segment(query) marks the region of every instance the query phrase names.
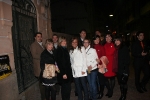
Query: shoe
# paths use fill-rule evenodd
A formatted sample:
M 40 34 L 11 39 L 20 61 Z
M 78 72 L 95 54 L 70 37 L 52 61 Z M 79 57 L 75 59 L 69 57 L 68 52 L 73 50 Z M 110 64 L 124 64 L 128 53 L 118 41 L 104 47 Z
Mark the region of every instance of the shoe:
M 59 92 L 57 90 L 56 95 L 59 95 Z
M 103 93 L 100 93 L 97 99 L 101 99 L 103 97 Z
M 78 96 L 78 93 L 75 93 L 75 96 Z
M 104 96 L 108 96 L 109 94 L 108 93 Z
M 147 89 L 145 87 L 141 87 L 141 89 L 145 92 L 147 92 Z
M 140 89 L 138 89 L 136 90 L 140 93 L 144 93 L 145 92 Z

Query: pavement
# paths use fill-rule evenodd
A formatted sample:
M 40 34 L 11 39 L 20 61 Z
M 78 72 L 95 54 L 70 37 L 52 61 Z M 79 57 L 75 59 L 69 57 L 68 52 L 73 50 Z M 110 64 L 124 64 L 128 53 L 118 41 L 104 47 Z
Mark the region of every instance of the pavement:
M 127 96 L 126 100 L 150 100 L 150 80 L 146 87 L 148 91 L 149 92 L 142 93 L 138 93 L 135 87 L 134 80 L 134 71 L 132 66 L 130 66 L 130 74 L 128 82 L 128 89 Z M 117 78 L 116 80 L 116 84 L 115 84 L 113 96 L 110 98 L 106 97 L 105 95 L 107 91 L 106 87 L 104 90 L 104 95 L 102 99 L 100 100 L 119 100 L 119 98 L 121 94 L 120 95 L 120 90 L 119 86 L 117 82 Z M 39 89 L 37 89 L 37 92 L 32 93 L 31 96 L 32 99 L 30 100 L 41 100 L 40 97 Z M 75 90 L 74 83 L 72 83 L 71 97 L 70 100 L 77 100 L 77 96 L 75 96 L 74 91 Z M 57 99 L 55 100 L 61 100 L 61 94 L 60 92 L 58 96 L 57 94 Z

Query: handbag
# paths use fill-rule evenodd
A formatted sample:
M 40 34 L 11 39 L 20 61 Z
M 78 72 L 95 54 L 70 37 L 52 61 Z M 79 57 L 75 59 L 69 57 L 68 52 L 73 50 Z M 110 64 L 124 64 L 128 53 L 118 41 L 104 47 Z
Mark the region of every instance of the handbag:
M 127 84 L 128 76 L 128 75 L 125 71 L 125 65 L 124 67 L 124 71 L 121 76 L 121 83 L 125 84 L 126 82 Z
M 51 79 L 57 75 L 55 74 L 56 66 L 53 64 L 45 64 L 45 68 L 43 72 L 43 78 L 50 79 Z

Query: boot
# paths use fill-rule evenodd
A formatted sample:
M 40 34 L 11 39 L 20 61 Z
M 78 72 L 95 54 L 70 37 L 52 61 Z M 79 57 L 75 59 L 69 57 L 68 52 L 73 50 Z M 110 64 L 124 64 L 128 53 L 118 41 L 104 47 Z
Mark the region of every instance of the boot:
M 103 96 L 104 89 L 104 85 L 100 85 L 100 90 L 99 95 L 97 99 L 101 99 Z
M 119 100 L 125 100 L 126 99 L 127 89 L 128 88 L 120 87 L 121 94 L 121 98 L 120 96 Z
M 106 81 L 105 84 L 107 89 L 107 93 L 108 94 L 104 95 L 110 97 L 111 93 L 110 84 L 109 86 L 109 81 Z
M 113 91 L 115 84 L 115 78 L 114 77 L 110 79 L 110 96 L 109 94 L 108 98 L 112 97 L 113 93 Z

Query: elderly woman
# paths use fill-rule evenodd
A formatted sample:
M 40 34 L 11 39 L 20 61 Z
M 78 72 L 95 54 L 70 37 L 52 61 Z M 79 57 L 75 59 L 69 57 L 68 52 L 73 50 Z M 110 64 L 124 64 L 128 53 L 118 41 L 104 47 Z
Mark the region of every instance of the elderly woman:
M 86 78 L 87 74 L 86 70 L 87 72 L 86 59 L 86 53 L 84 47 L 81 47 L 79 44 L 79 42 L 77 38 L 72 38 L 71 45 L 70 56 L 72 71 L 76 87 L 78 95 L 78 100 L 84 100 L 88 100 L 88 91 L 87 82 Z M 84 99 L 83 98 L 82 89 L 84 93 Z
M 53 53 L 52 49 L 53 51 L 53 43 L 51 39 L 47 39 L 45 45 L 46 49 L 41 53 L 41 58 L 40 63 L 41 71 L 41 75 L 40 75 L 42 83 L 45 87 L 45 92 L 46 100 L 50 100 L 50 91 L 51 93 L 51 100 L 56 100 L 56 92 L 55 85 L 57 81 L 57 77 L 55 76 L 54 76 L 50 78 L 44 78 L 43 75 L 45 68 L 45 64 L 50 64 L 55 65 L 55 61 Z M 58 72 L 58 69 L 59 68 L 54 68 L 54 72 L 55 70 L 56 69 Z
M 57 52 L 55 56 L 56 58 L 57 65 L 60 71 L 60 73 L 58 73 L 58 82 L 61 86 L 61 92 L 62 100 L 70 100 L 71 86 L 72 78 L 73 80 L 72 73 L 70 59 L 69 53 L 67 47 L 67 43 L 66 38 L 62 36 L 63 37 L 59 37 L 58 44 Z

